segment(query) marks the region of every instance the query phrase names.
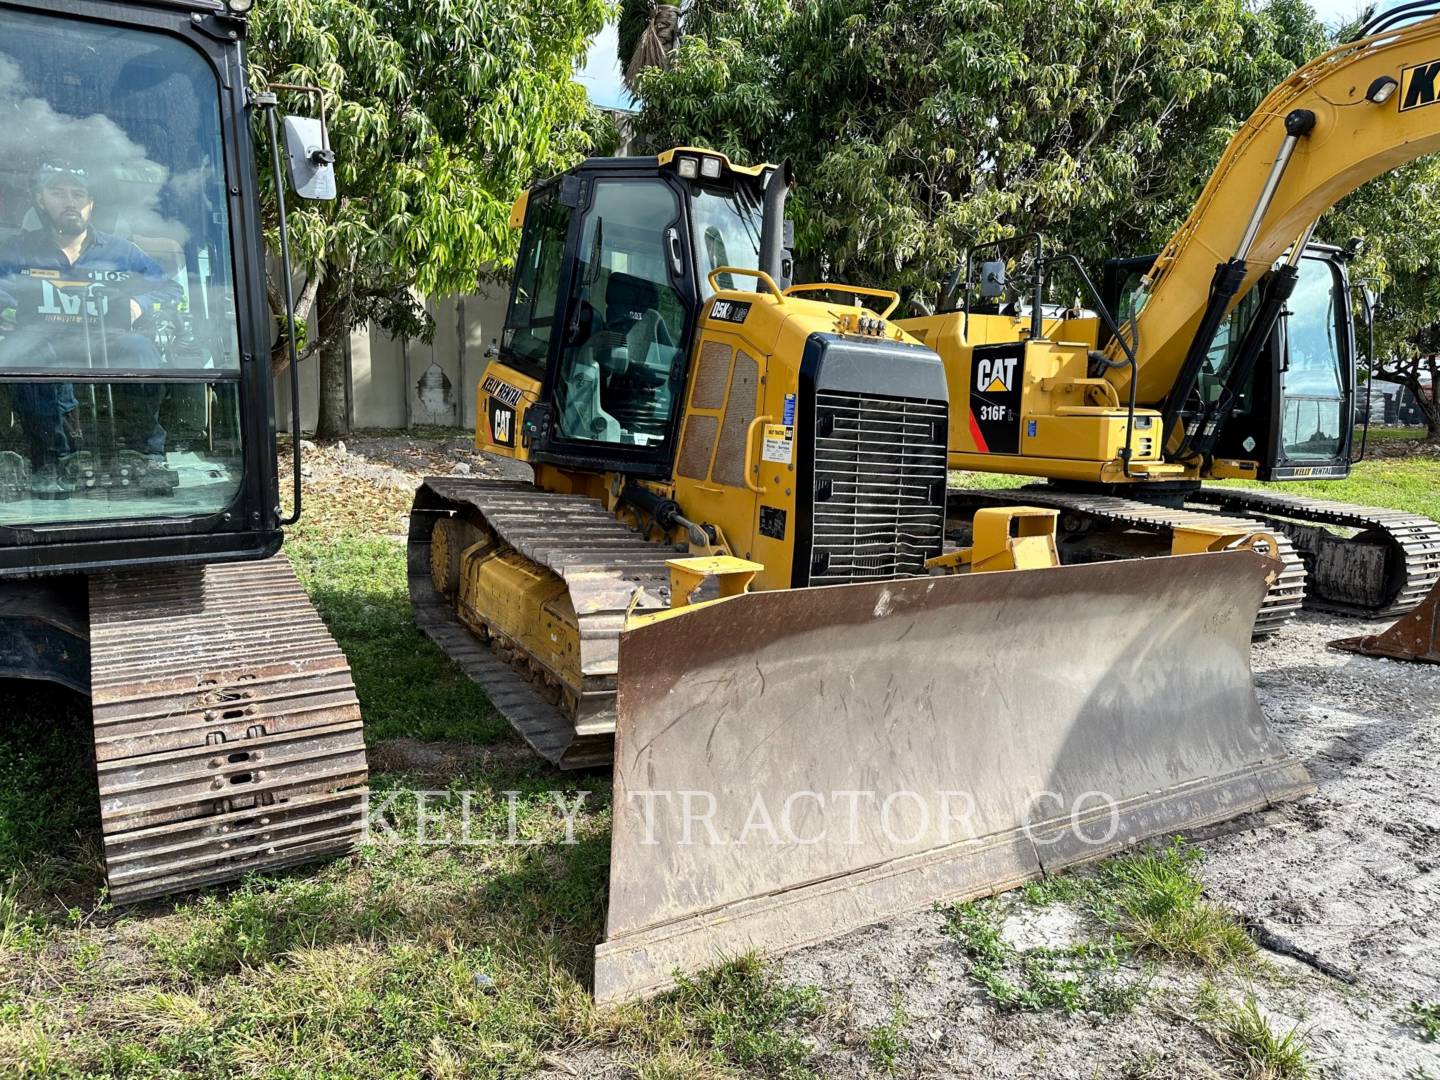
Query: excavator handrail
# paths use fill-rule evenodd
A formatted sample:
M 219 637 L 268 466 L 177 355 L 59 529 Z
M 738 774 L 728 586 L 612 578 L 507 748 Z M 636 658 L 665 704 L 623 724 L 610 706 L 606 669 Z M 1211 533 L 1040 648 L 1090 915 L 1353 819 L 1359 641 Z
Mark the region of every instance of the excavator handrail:
M 831 291 L 886 298 L 891 302 L 880 314 L 880 318 L 885 319 L 896 310 L 900 302 L 900 294 L 894 290 L 827 282 L 793 284 L 784 291 L 787 296 L 796 295 L 802 292 Z
M 755 278 L 774 295 L 778 303 L 783 304 L 786 299 L 785 293 L 768 273 L 759 269 L 730 266 L 721 266 L 710 270 L 707 274 L 707 278 L 714 292 L 731 291 L 720 285 L 717 279 L 721 274 L 737 274 Z

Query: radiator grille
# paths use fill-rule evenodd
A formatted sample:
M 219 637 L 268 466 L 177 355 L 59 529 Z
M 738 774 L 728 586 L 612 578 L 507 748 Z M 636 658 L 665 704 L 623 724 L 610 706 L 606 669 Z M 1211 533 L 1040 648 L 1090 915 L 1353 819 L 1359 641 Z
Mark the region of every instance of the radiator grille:
M 821 390 L 816 394 L 811 584 L 836 584 L 925 574 L 924 560 L 941 552 L 945 505 L 947 412 L 945 402 L 894 398 L 858 393 Z

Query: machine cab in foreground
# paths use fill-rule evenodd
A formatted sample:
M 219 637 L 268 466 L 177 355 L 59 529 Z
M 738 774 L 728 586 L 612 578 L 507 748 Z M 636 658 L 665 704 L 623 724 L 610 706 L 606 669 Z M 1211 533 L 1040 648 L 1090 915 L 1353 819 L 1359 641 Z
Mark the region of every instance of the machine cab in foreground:
M 4 0 L 0 7 L 0 235 L 0 577 L 148 563 L 262 557 L 280 546 L 269 355 L 272 324 L 254 287 L 264 273 L 241 48 L 245 23 L 212 4 L 127 5 L 124 26 L 113 22 L 114 5 L 73 0 Z

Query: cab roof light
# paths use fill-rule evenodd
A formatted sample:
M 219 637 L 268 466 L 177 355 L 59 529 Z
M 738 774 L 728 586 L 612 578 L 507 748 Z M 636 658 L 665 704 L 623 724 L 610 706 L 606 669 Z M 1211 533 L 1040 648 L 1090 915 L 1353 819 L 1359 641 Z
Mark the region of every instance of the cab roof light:
M 700 163 L 697 158 L 686 156 L 682 156 L 677 159 L 677 169 L 678 173 L 682 178 L 689 179 L 695 179 L 699 176 Z
M 702 159 L 701 166 L 701 174 L 707 178 L 717 179 L 721 176 L 722 170 L 722 163 L 719 158 L 708 156 Z

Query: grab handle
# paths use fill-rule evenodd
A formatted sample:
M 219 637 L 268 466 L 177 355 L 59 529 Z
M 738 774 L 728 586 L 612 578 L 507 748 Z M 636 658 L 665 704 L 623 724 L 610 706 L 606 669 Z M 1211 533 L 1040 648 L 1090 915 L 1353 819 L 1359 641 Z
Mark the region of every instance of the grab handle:
M 897 291 L 870 287 L 856 286 L 825 282 L 792 285 L 785 291 L 786 295 L 793 295 L 803 292 L 829 291 L 871 296 L 889 299 L 889 304 L 880 315 L 881 319 L 887 318 L 899 305 L 900 297 Z
M 728 274 L 752 277 L 758 280 L 782 305 L 785 301 L 785 294 L 769 274 L 761 270 L 748 268 L 728 266 L 721 266 L 708 271 L 707 277 L 712 288 L 716 292 L 722 291 L 722 287 L 717 280 L 719 275 Z
M 746 486 L 751 492 L 764 495 L 766 488 L 752 480 L 752 470 L 758 474 L 758 465 L 752 456 L 756 441 L 755 436 L 756 428 L 761 425 L 772 421 L 773 417 L 769 415 L 761 415 L 754 418 L 748 426 L 745 446 L 744 477 Z

